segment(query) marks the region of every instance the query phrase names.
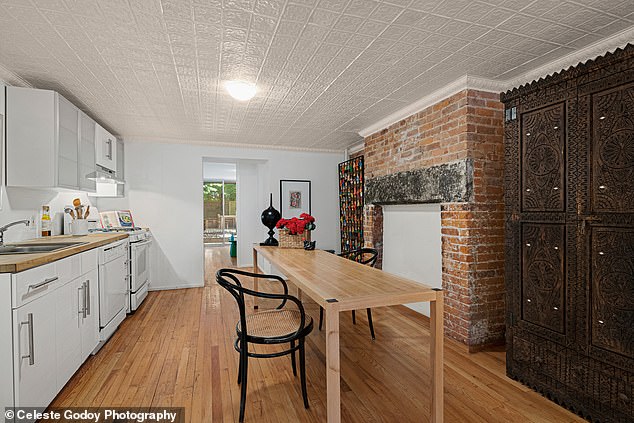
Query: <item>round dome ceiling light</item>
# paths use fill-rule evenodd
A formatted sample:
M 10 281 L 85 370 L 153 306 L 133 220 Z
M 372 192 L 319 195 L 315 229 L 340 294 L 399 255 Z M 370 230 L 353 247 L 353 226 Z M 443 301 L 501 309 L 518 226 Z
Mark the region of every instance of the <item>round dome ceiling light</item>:
M 229 81 L 225 83 L 225 88 L 232 97 L 237 100 L 242 101 L 247 101 L 251 99 L 255 96 L 257 90 L 255 84 L 247 82 L 241 81 Z

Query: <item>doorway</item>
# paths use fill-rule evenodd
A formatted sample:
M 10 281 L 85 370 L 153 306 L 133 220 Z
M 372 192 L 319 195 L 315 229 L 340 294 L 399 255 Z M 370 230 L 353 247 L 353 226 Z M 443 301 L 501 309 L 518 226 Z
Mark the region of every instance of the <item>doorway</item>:
M 237 239 L 237 227 L 236 223 L 237 207 L 237 189 L 236 164 L 225 163 L 203 162 L 203 241 L 206 246 L 228 246 Z

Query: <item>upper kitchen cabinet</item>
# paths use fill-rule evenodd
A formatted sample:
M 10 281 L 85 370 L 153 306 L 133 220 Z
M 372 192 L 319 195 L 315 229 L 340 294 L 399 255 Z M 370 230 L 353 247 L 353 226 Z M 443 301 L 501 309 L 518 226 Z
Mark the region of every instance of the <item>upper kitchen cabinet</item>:
M 6 132 L 7 186 L 42 188 L 60 187 L 79 190 L 79 160 L 80 110 L 59 94 L 53 91 L 16 87 L 6 87 Z
M 115 172 L 117 171 L 117 141 L 115 137 L 106 130 L 97 124 L 96 129 L 96 163 L 103 168 Z
M 117 160 L 116 177 L 121 181 L 125 181 L 124 166 L 125 161 L 124 156 L 124 144 L 122 140 L 117 140 L 117 149 L 116 147 L 117 155 Z M 122 197 L 124 196 L 124 192 L 125 184 L 117 184 L 117 196 Z
M 84 191 L 91 192 L 96 192 L 96 183 L 94 178 L 88 178 L 96 172 L 96 161 L 95 157 L 96 147 L 95 139 L 96 127 L 97 123 L 81 111 L 80 118 L 81 126 L 79 150 L 79 188 Z

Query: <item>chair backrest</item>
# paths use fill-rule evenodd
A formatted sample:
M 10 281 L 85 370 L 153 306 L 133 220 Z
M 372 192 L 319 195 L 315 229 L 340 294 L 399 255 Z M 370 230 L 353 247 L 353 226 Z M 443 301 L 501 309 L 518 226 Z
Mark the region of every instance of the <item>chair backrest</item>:
M 371 248 L 363 248 L 359 249 L 343 252 L 339 255 L 346 258 L 360 262 L 362 264 L 368 265 L 374 267 L 377 261 L 378 257 L 378 250 Z
M 245 337 L 247 332 L 245 299 L 245 294 L 256 297 L 280 300 L 280 305 L 275 309 L 282 309 L 288 301 L 295 304 L 300 312 L 300 327 L 293 336 L 297 335 L 305 326 L 305 311 L 300 300 L 293 296 L 288 294 L 288 288 L 284 279 L 277 275 L 257 274 L 240 270 L 224 268 L 216 271 L 216 279 L 217 283 L 231 293 L 236 300 L 239 309 L 241 326 L 243 329 L 242 333 Z M 284 293 L 280 294 L 270 293 L 252 290 L 242 286 L 240 282 L 239 276 L 249 277 L 253 278 L 275 280 L 281 283 Z

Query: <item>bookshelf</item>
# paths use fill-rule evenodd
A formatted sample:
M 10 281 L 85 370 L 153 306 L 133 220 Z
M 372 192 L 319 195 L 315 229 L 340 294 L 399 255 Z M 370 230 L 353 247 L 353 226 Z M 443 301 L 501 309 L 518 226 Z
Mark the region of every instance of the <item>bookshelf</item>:
M 339 177 L 340 219 L 341 243 L 341 251 L 349 251 L 362 248 L 364 244 L 363 233 L 364 209 L 364 163 L 363 156 L 360 156 L 338 164 Z

